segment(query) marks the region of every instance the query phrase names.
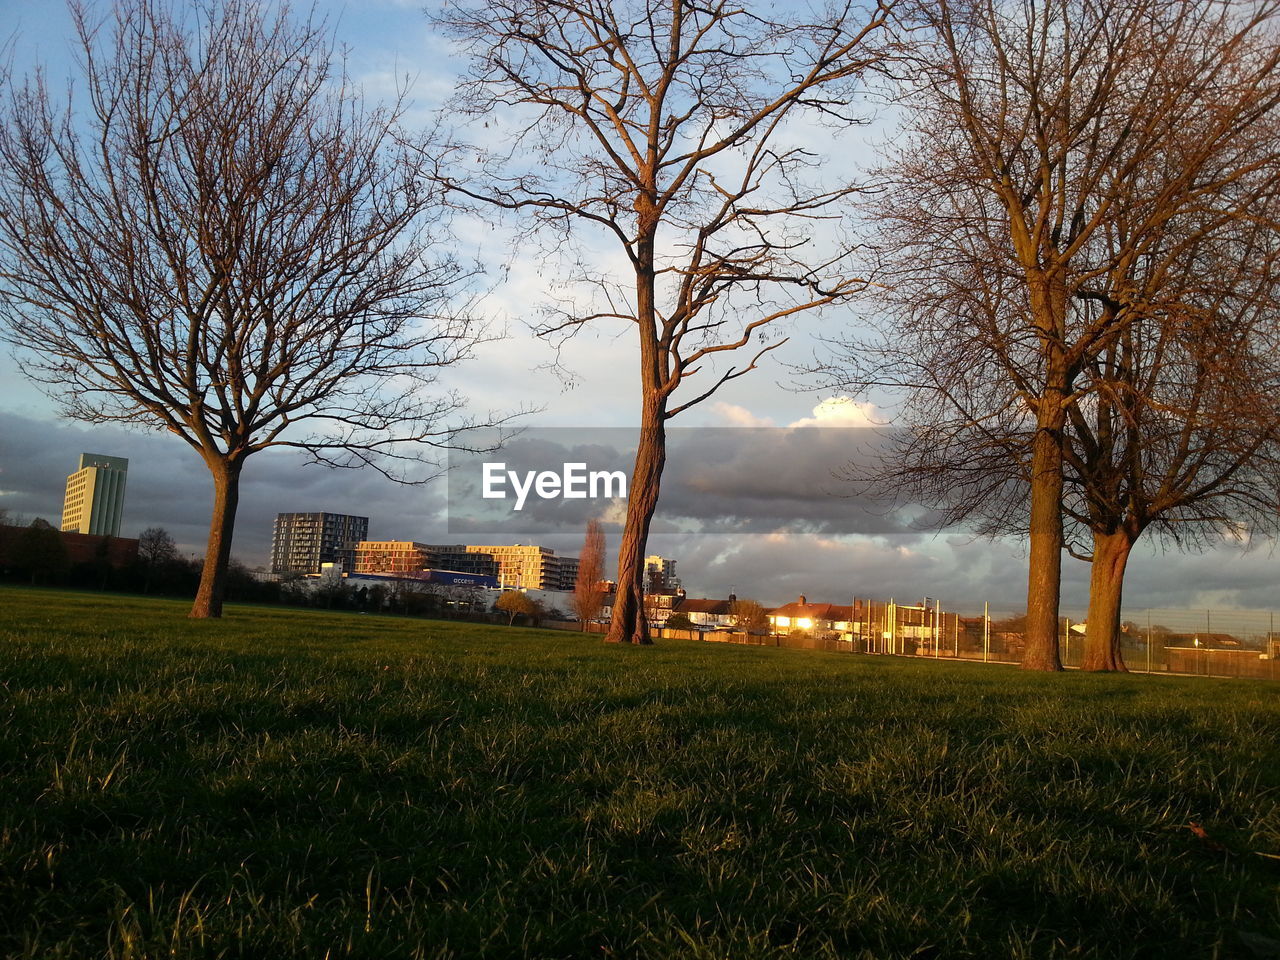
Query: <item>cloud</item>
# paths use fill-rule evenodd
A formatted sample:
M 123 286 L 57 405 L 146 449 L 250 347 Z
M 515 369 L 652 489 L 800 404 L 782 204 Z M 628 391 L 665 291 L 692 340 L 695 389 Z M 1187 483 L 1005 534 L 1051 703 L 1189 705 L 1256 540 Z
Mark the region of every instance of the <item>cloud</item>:
M 841 474 L 851 461 L 874 456 L 884 437 L 877 431 L 852 428 L 674 427 L 667 430 L 667 456 L 653 532 L 756 533 L 787 532 L 893 534 L 915 538 L 930 525 L 931 514 L 922 508 L 899 505 L 884 491 L 849 484 Z M 638 432 L 627 428 L 531 428 L 493 453 L 453 455 L 449 480 L 449 523 L 452 533 L 500 532 L 512 536 L 581 530 L 589 517 L 598 517 L 609 507 L 598 500 L 529 495 L 518 507 L 513 488 L 530 476 L 545 473 L 564 476 L 567 464 L 583 464 L 585 472 L 618 471 L 632 478 Z M 484 496 L 485 470 L 516 476 L 490 491 L 506 496 Z
M 135 432 L 107 426 L 89 428 L 68 422 L 36 419 L 0 410 L 0 506 L 26 522 L 40 515 L 56 525 L 60 520 L 66 476 L 74 470 L 79 453 L 90 451 L 130 458 L 121 535 L 135 538 L 142 529 L 153 525 L 166 527 L 186 554 L 204 555 L 212 498 L 212 484 L 205 464 L 185 443 L 167 434 Z M 252 566 L 268 563 L 274 516 L 280 512 L 322 511 L 369 516 L 371 536 L 380 539 L 423 539 L 444 537 L 444 483 L 436 482 L 423 487 L 400 486 L 371 471 L 334 470 L 308 463 L 296 451 L 268 450 L 248 459 L 243 475 L 232 554 Z
M 926 595 L 939 598 L 946 609 L 981 612 L 984 599 L 993 602 L 993 609 L 1019 609 L 1022 603 L 1018 589 L 1009 590 L 1004 583 L 976 583 L 959 573 L 951 545 L 939 540 L 906 545 L 895 538 L 777 534 L 746 537 L 654 537 L 650 550 L 678 559 L 677 569 L 692 596 L 726 596 L 730 591 L 774 606 L 803 595 L 817 602 L 848 603 L 855 597 L 915 602 Z M 1006 545 L 985 545 L 992 555 L 984 567 L 1008 574 L 1012 584 L 1018 582 L 1018 563 Z
M 874 403 L 857 401 L 853 398 L 846 396 L 834 396 L 823 400 L 814 407 L 810 417 L 798 419 L 788 424 L 790 428 L 834 427 L 855 428 L 871 428 L 887 426 L 887 419 Z
M 718 424 L 729 427 L 773 427 L 773 420 L 767 417 L 758 417 L 745 407 L 724 401 L 715 401 L 711 407 L 711 413 Z

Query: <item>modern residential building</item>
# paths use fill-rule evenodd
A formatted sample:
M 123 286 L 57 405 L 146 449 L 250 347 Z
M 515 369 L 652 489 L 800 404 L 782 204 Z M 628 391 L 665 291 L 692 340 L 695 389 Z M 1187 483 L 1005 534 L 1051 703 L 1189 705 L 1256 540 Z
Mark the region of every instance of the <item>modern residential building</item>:
M 565 591 L 572 590 L 577 576 L 578 558 L 557 555 L 550 548 L 522 544 L 506 545 L 430 544 L 413 541 L 375 541 L 363 540 L 350 546 L 348 572 L 361 575 L 420 573 L 426 571 L 461 573 L 470 577 L 491 578 L 501 588 Z
M 354 544 L 349 572 L 357 575 L 414 573 L 430 568 L 432 564 L 432 548 L 426 544 L 413 541 L 377 541 L 361 540 Z
M 550 560 L 550 567 L 549 574 L 552 581 L 558 584 L 557 589 L 563 591 L 571 591 L 575 589 L 581 558 L 557 555 L 551 555 Z
M 500 586 L 505 588 L 562 591 L 572 590 L 577 573 L 578 557 L 557 556 L 552 549 L 534 545 L 513 544 L 509 545 L 438 545 L 431 548 L 435 555 L 435 565 L 443 569 L 464 569 L 467 555 L 482 555 L 496 564 L 496 572 Z
M 352 545 L 347 570 L 352 573 L 363 575 L 388 574 L 418 574 L 426 571 L 458 573 L 470 578 L 480 578 L 480 582 L 498 582 L 499 564 L 486 553 L 470 552 L 465 545 L 440 546 L 413 541 L 373 541 L 365 540 Z
M 77 470 L 67 478 L 63 512 L 60 530 L 69 532 L 102 536 L 118 537 L 120 532 L 128 465 L 127 458 L 88 453 L 81 453 Z
M 281 513 L 275 519 L 272 555 L 272 572 L 278 574 L 319 574 L 322 563 L 348 561 L 350 545 L 368 539 L 368 517 L 322 512 L 317 513 Z
M 680 579 L 676 576 L 675 569 L 677 561 L 657 555 L 650 555 L 645 558 L 644 590 L 645 594 L 666 595 L 675 594 L 681 590 L 682 585 Z
M 436 569 L 452 571 L 465 574 L 492 577 L 496 586 L 499 576 L 499 564 L 493 557 L 485 553 L 471 551 L 464 545 L 433 545 L 429 547 L 431 566 Z

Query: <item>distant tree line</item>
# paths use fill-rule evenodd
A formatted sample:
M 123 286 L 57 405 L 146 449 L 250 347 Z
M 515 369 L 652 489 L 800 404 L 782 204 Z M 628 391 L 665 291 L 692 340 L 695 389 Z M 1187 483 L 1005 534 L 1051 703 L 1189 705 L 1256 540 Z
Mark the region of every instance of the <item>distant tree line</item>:
M 42 517 L 23 525 L 14 523 L 0 511 L 0 582 L 151 595 L 161 597 L 190 599 L 196 596 L 204 569 L 203 557 L 182 555 L 168 530 L 154 525 L 139 534 L 137 551 L 127 563 L 112 562 L 112 537 L 101 537 L 90 560 L 73 561 L 58 530 Z M 505 612 L 488 611 L 479 590 L 471 587 L 425 582 L 408 579 L 369 584 L 341 579 L 292 577 L 279 580 L 263 580 L 234 557 L 227 564 L 225 599 L 231 602 L 273 604 L 347 611 L 494 622 L 507 619 Z M 560 615 L 557 611 L 525 597 L 529 606 L 517 610 L 529 624 Z

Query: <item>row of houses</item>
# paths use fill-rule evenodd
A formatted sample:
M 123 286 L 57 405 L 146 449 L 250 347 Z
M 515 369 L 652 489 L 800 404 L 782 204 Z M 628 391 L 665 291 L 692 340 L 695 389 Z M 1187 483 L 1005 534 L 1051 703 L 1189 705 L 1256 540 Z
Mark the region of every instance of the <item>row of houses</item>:
M 849 649 L 875 653 L 961 657 L 981 654 L 1019 661 L 1026 642 L 1017 620 L 994 623 L 983 616 L 965 617 L 945 610 L 927 599 L 915 605 L 855 598 L 849 605 L 812 602 L 802 595 L 792 602 L 765 611 L 768 627 L 756 631 L 782 637 L 806 637 L 836 645 L 831 649 Z M 651 625 L 661 629 L 682 613 L 688 624 L 701 632 L 743 630 L 734 596 L 721 600 L 674 596 L 648 597 Z M 1150 640 L 1172 660 L 1180 651 L 1190 655 L 1196 652 L 1238 653 L 1256 658 L 1261 654 L 1264 659 L 1280 656 L 1280 639 L 1246 643 L 1227 633 L 1158 631 Z M 1132 649 L 1145 650 L 1149 639 L 1126 623 L 1121 641 Z M 1066 623 L 1068 634 L 1082 640 L 1086 625 Z
M 842 641 L 865 640 L 878 645 L 891 644 L 884 652 L 905 652 L 909 644 L 937 640 L 940 632 L 953 633 L 959 628 L 961 619 L 925 602 L 915 606 L 856 599 L 846 605 L 810 601 L 802 594 L 794 601 L 764 611 L 768 629 L 757 626 L 757 631 L 781 635 L 800 633 Z M 678 593 L 671 595 L 652 595 L 645 599 L 651 626 L 661 628 L 675 620 L 703 631 L 742 630 L 741 616 L 736 597 L 732 594 L 726 599 L 694 598 Z M 612 598 L 608 598 L 601 618 L 607 620 L 611 614 Z

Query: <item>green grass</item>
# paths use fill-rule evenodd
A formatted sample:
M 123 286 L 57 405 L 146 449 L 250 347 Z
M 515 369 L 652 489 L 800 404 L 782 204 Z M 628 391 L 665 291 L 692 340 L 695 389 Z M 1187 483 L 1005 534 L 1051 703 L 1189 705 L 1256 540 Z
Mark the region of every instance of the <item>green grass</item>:
M 1023 674 L 1015 669 L 668 641 L 650 649 L 604 648 L 595 636 L 235 606 L 221 622 L 188 622 L 184 603 L 5 588 L 0 594 L 0 955 L 22 957 L 554 957 L 558 958 L 1143 957 L 1280 957 L 1280 858 L 1280 804 L 1280 687 L 1254 681 Z

